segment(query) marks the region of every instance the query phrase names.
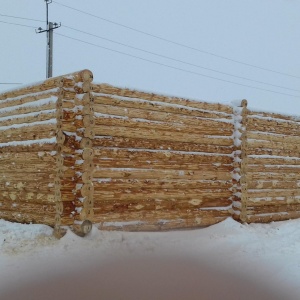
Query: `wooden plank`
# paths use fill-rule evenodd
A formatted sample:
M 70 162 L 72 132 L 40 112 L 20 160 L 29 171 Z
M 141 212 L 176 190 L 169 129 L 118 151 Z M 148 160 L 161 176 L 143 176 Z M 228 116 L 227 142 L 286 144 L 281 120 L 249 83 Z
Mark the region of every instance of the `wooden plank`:
M 133 150 L 122 149 L 112 148 L 99 148 L 94 150 L 95 160 L 96 164 L 98 159 L 108 158 L 115 159 L 125 159 L 129 158 L 133 162 L 142 160 L 163 161 L 179 161 L 199 163 L 213 163 L 232 164 L 232 157 L 223 155 L 207 155 L 200 153 L 190 153 L 182 152 L 164 151 L 160 150 L 156 151 L 138 150 L 139 151 Z
M 167 179 L 165 180 L 172 179 L 181 179 L 185 180 L 189 179 L 194 180 L 223 180 L 227 181 L 232 179 L 230 173 L 226 171 L 227 172 L 217 171 L 210 172 L 183 170 L 178 171 L 172 170 L 159 170 L 137 169 L 121 169 L 103 168 L 100 170 L 96 170 L 93 174 L 93 178 L 113 178 L 118 179 L 116 178 L 137 179 Z
M 163 180 L 154 179 L 144 180 L 122 179 L 114 179 L 108 180 L 104 178 L 100 179 L 94 178 L 93 185 L 95 190 L 99 189 L 104 190 L 113 191 L 121 189 L 143 189 L 147 188 L 156 189 L 183 189 L 181 190 L 190 189 L 203 189 L 205 188 L 213 190 L 218 189 L 230 189 L 232 185 L 231 181 L 220 181 L 198 180 Z
M 151 121 L 145 120 L 133 119 L 119 118 L 107 116 L 103 116 L 95 115 L 95 124 L 96 128 L 103 126 L 101 125 L 107 126 L 141 128 L 146 129 L 167 131 L 172 133 L 183 132 L 189 134 L 196 134 L 206 136 L 212 135 L 221 136 L 232 136 L 233 131 L 232 124 L 223 124 L 218 126 L 209 125 L 209 122 L 207 122 L 207 126 L 195 126 L 176 123 Z
M 94 147 L 105 147 L 128 148 L 144 149 L 159 150 L 171 150 L 175 151 L 198 152 L 216 153 L 223 154 L 231 154 L 233 150 L 231 146 L 223 146 L 202 144 L 182 142 L 166 141 L 162 141 L 152 140 L 141 138 L 129 138 L 106 136 L 95 136 L 93 143 Z
M 168 113 L 177 114 L 181 116 L 189 116 L 205 118 L 224 120 L 232 120 L 232 113 L 228 114 L 218 111 L 213 111 L 205 110 L 183 106 L 179 106 L 175 104 L 171 103 L 153 102 L 142 99 L 142 100 L 126 98 L 119 99 L 114 96 L 104 95 L 102 96 L 97 96 L 93 97 L 95 105 L 94 104 L 94 109 L 96 112 L 100 112 L 103 105 L 108 105 L 132 109 L 132 108 L 146 110 L 155 112 L 155 111 Z
M 214 103 L 200 102 L 187 99 L 179 98 L 147 93 L 139 91 L 121 88 L 114 87 L 107 84 L 92 84 L 91 88 L 94 93 L 98 93 L 118 95 L 124 97 L 143 99 L 151 101 L 156 101 L 169 103 L 193 107 L 200 109 L 216 111 L 224 112 L 232 115 L 232 107 L 230 106 L 218 103 Z
M 142 138 L 146 137 L 151 140 L 167 141 L 188 142 L 213 145 L 224 146 L 232 146 L 233 142 L 232 138 L 213 137 L 203 136 L 196 134 L 190 134 L 178 132 L 171 132 L 157 129 L 156 130 L 149 128 L 148 129 L 140 128 L 139 129 L 126 127 L 106 126 L 102 125 L 94 128 L 95 135 L 103 135 L 120 137 L 129 138 Z

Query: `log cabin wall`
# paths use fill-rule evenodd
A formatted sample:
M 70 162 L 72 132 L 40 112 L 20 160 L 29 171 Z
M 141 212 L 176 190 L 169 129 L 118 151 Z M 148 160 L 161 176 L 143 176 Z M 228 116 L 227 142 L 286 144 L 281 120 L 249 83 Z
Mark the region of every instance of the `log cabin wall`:
M 300 195 L 299 191 L 300 181 L 300 148 L 299 144 L 300 140 L 299 134 L 300 124 L 300 119 L 295 117 L 269 113 L 248 110 L 243 116 L 243 122 L 246 132 L 243 144 L 243 164 L 244 164 L 242 185 L 243 187 L 242 198 L 244 198 L 241 208 L 241 220 L 248 223 L 255 222 L 267 222 L 292 219 L 291 218 L 300 218 Z
M 86 70 L 64 76 L 49 79 L 27 87 L 0 94 L 0 217 L 11 221 L 41 223 L 54 226 L 59 230 L 61 225 L 72 225 L 76 217 L 79 213 L 77 207 L 83 206 L 84 199 L 81 199 L 76 187 L 80 186 L 81 175 L 80 168 L 75 169 L 75 163 L 81 160 L 83 150 L 80 146 L 80 141 L 86 134 L 82 128 L 83 112 L 83 101 L 87 101 L 89 93 L 89 85 L 92 79 L 92 73 Z
M 200 227 L 216 223 L 223 220 L 232 214 L 233 186 L 232 173 L 234 169 L 233 162 L 233 135 L 234 127 L 232 107 L 220 104 L 213 104 L 163 96 L 114 87 L 104 84 L 92 84 L 92 96 L 94 104 L 94 138 L 93 142 L 94 156 L 93 190 L 94 198 L 94 223 L 100 223 L 102 229 L 148 230 Z

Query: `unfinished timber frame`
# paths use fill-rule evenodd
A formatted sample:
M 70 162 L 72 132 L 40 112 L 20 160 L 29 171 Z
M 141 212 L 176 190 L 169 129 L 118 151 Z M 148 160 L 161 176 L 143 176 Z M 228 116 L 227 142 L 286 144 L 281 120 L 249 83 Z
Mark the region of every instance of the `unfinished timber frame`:
M 230 216 L 243 222 L 266 222 L 300 217 L 300 158 L 299 133 L 300 121 L 294 117 L 247 110 L 247 101 L 243 100 L 235 106 L 207 103 L 114 87 L 106 84 L 94 84 L 92 71 L 85 70 L 54 78 L 19 89 L 0 94 L 0 218 L 12 221 L 41 223 L 53 226 L 59 236 L 64 225 L 75 228 L 85 221 L 99 224 L 101 229 L 138 230 L 158 230 L 200 227 L 217 223 Z

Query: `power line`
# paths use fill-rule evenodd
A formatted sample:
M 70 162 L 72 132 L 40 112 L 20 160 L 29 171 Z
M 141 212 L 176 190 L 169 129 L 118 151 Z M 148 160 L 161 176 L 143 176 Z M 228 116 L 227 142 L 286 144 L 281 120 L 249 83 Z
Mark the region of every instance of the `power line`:
M 69 26 L 63 25 L 63 27 L 82 33 L 88 35 L 104 40 L 120 45 L 146 53 L 160 57 L 167 59 L 185 64 L 191 66 L 207 70 L 221 74 L 237 78 L 254 82 L 271 86 L 288 90 L 300 92 L 300 90 L 290 88 L 265 82 L 252 79 L 228 73 L 205 67 L 174 58 L 160 54 L 150 51 L 133 46 L 113 40 L 97 35 L 77 29 Z
M 220 55 L 207 51 L 196 48 L 185 44 L 173 41 L 169 39 L 146 32 L 126 25 L 107 19 L 87 12 L 66 5 L 53 0 L 53 3 L 84 14 L 101 20 L 127 29 L 142 34 L 161 40 L 165 42 L 173 44 L 182 47 L 199 52 L 216 57 L 229 61 L 244 65 L 250 67 L 270 72 L 282 75 L 300 79 L 300 76 L 297 76 L 285 73 L 270 69 L 262 67 L 252 64 L 244 62 L 227 57 Z
M 0 16 L 11 18 L 20 19 L 34 21 L 39 22 L 43 22 L 44 24 L 44 21 L 36 19 L 21 17 L 8 15 L 2 14 L 0 14 Z
M 252 86 L 239 83 L 211 76 L 206 75 L 196 72 L 176 67 L 161 63 L 151 60 L 133 55 L 120 51 L 109 48 L 95 44 L 78 39 L 67 36 L 62 34 L 56 33 L 54 34 L 73 40 L 90 45 L 96 47 L 103 49 L 120 54 L 130 57 L 134 58 L 148 62 L 158 65 L 177 70 L 203 77 L 204 77 L 232 84 L 246 87 L 255 89 L 269 92 L 284 95 L 293 97 L 300 98 L 300 96 L 284 93 L 266 89 Z
M 6 23 L 7 24 L 19 26 L 24 27 L 32 28 L 36 28 L 36 27 L 28 25 L 21 24 L 9 22 L 4 21 L 0 21 L 2 23 Z

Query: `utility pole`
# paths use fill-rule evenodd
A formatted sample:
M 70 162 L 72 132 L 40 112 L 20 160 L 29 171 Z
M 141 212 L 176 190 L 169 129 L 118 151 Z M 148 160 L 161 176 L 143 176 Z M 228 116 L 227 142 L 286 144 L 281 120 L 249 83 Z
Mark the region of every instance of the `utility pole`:
M 49 78 L 53 76 L 53 30 L 58 28 L 62 25 L 57 23 L 49 22 L 48 13 L 48 7 L 52 2 L 52 0 L 44 0 L 46 4 L 46 23 L 47 29 L 42 29 L 40 26 L 36 31 L 36 33 L 40 33 L 47 32 L 47 36 L 46 61 L 46 78 Z

